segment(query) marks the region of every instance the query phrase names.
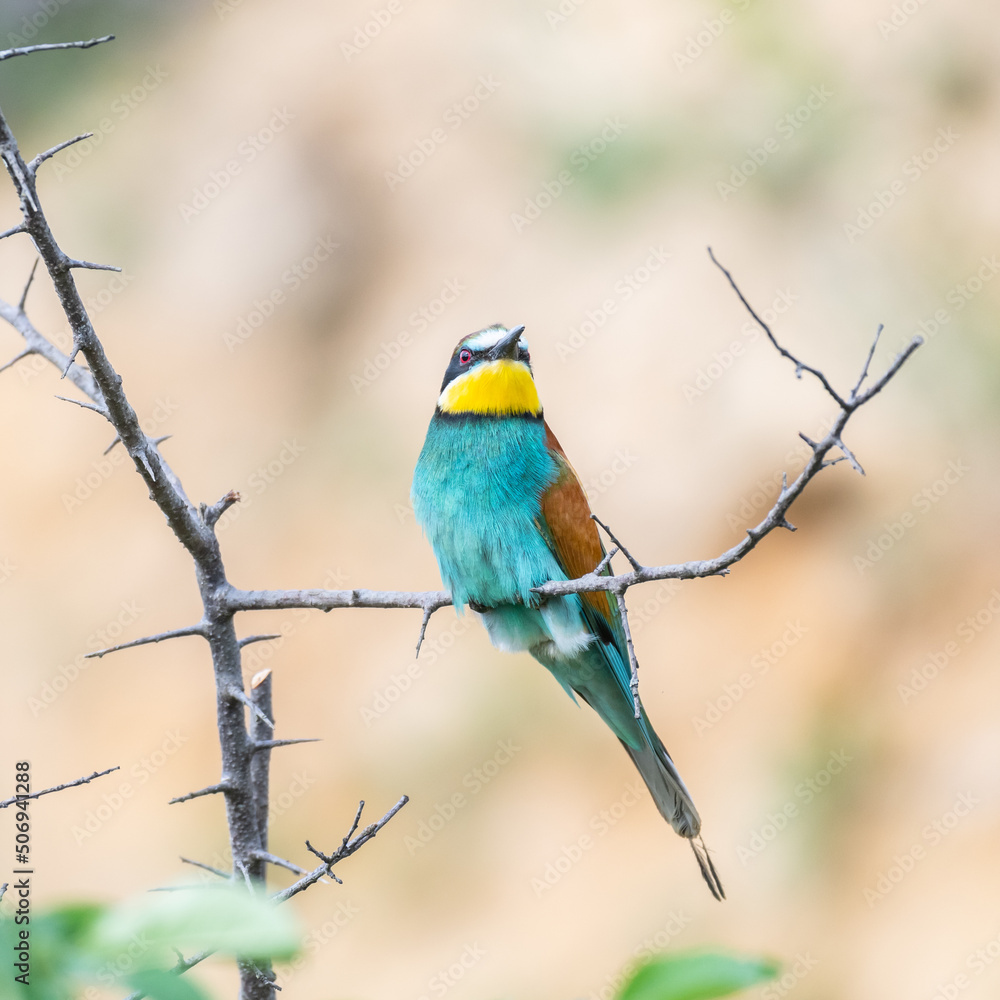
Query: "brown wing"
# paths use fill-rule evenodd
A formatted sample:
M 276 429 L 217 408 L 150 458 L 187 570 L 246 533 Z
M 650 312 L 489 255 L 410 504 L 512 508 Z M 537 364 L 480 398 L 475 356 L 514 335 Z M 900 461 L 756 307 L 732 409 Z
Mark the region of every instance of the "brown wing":
M 573 579 L 593 571 L 604 557 L 605 552 L 582 485 L 554 434 L 546 423 L 546 444 L 560 468 L 559 478 L 544 492 L 541 501 L 541 512 L 554 552 L 568 578 Z M 590 592 L 580 596 L 608 622 L 612 622 L 609 598 L 607 592 Z

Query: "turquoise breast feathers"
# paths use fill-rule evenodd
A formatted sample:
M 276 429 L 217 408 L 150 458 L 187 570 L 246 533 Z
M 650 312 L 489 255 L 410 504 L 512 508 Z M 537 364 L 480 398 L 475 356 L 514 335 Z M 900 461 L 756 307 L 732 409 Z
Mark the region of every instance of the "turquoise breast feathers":
M 436 554 L 443 582 L 450 591 L 457 609 L 468 603 L 489 607 L 511 602 L 538 603 L 530 589 L 550 579 L 565 578 L 537 526 L 542 492 L 553 482 L 558 472 L 545 444 L 544 421 L 531 416 L 484 420 L 477 416 L 433 416 L 415 471 L 411 494 L 415 514 Z

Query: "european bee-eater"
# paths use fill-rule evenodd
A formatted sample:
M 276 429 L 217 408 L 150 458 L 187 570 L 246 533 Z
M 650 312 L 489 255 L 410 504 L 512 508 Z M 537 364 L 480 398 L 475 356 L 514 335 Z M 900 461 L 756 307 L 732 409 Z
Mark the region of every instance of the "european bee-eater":
M 416 516 L 432 545 L 445 584 L 459 613 L 466 604 L 480 616 L 494 646 L 508 652 L 526 651 L 547 668 L 570 695 L 580 695 L 616 734 L 637 767 L 663 817 L 691 844 L 704 878 L 716 899 L 724 898 L 722 885 L 700 837 L 701 820 L 683 781 L 645 714 L 635 719 L 629 658 L 615 597 L 606 591 L 542 598 L 532 590 L 548 581 L 572 579 L 593 571 L 606 556 L 581 483 L 544 419 L 521 326 L 510 329 L 496 325 L 461 339 L 452 354 L 414 475 L 411 495 Z

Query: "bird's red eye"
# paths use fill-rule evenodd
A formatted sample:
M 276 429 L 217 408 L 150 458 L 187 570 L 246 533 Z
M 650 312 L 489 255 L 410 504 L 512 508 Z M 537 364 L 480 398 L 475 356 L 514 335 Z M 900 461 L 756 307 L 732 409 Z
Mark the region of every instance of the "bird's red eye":
M 472 359 L 472 354 L 471 350 L 467 349 L 462 349 L 459 354 L 459 359 L 460 363 L 464 365 L 469 363 Z

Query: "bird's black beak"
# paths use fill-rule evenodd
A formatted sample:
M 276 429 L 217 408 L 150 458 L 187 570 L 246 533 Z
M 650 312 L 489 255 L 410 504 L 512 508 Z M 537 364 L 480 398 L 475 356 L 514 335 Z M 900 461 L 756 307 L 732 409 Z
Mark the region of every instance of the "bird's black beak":
M 519 340 L 525 329 L 523 324 L 512 329 L 493 347 L 489 353 L 490 360 L 496 360 L 504 358 L 511 359 L 516 359 L 518 355 L 519 345 Z

